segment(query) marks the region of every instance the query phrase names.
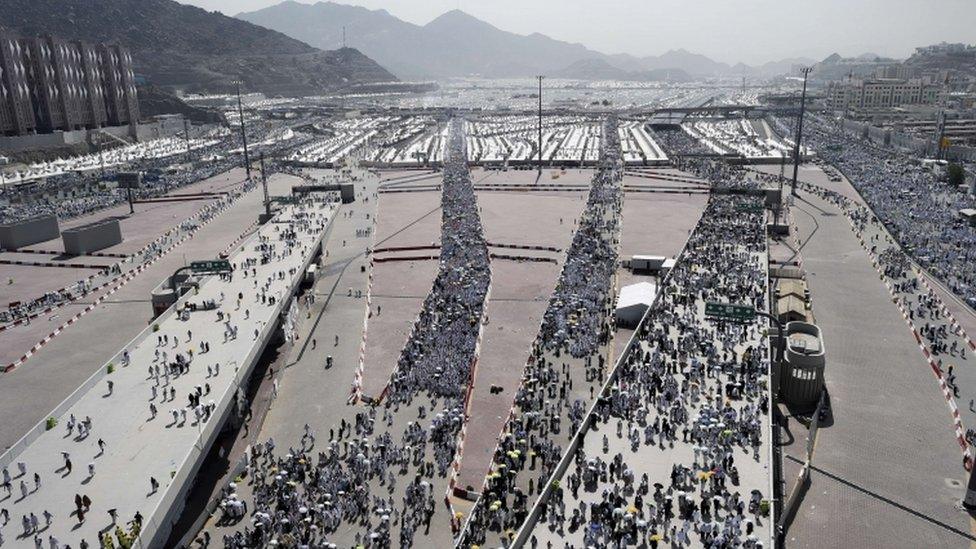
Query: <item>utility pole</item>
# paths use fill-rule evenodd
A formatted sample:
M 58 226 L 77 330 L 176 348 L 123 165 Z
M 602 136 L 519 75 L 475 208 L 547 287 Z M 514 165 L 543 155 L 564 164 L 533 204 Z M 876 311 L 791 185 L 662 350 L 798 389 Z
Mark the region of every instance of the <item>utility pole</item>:
M 948 85 L 948 74 L 944 81 L 941 89 L 940 108 L 937 128 L 936 159 L 941 160 L 945 160 L 945 132 Z
M 270 202 L 268 192 L 266 175 L 265 171 L 264 154 L 263 151 L 260 155 L 260 167 L 263 190 L 266 214 L 270 219 Z
M 803 84 L 801 96 L 801 101 L 794 147 L 794 162 L 792 184 L 791 193 L 793 197 L 797 196 L 796 187 L 800 160 L 801 142 L 804 112 L 805 108 L 805 96 L 808 74 L 812 71 L 812 67 L 805 67 L 801 69 L 803 76 Z
M 342 28 L 342 48 L 345 49 L 346 47 L 346 28 L 344 25 Z
M 251 173 L 249 156 L 243 112 L 240 88 L 241 83 L 240 81 L 236 81 L 237 100 L 241 127 L 241 133 L 243 144 L 244 160 L 247 180 L 251 180 Z
M 539 88 L 538 95 L 538 154 L 539 158 L 538 171 L 540 178 L 542 173 L 543 165 L 542 129 L 542 83 L 544 76 L 542 75 L 538 75 Z
M 271 200 L 268 196 L 268 179 L 264 173 L 264 153 L 261 153 L 261 186 L 264 187 L 264 213 L 269 217 L 271 217 Z

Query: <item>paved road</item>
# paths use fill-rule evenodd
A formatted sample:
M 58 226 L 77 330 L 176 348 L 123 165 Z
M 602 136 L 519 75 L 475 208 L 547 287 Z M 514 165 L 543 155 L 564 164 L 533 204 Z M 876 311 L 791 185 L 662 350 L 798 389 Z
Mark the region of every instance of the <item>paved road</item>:
M 823 332 L 827 353 L 826 383 L 830 393 L 833 421 L 820 429 L 813 462 L 824 473 L 814 472 L 811 487 L 786 538 L 790 547 L 822 547 L 825 539 L 835 546 L 936 547 L 963 547 L 971 541 L 952 531 L 971 532 L 971 518 L 956 507 L 964 492 L 965 475 L 961 465 L 961 456 L 945 400 L 907 324 L 840 210 L 823 200 L 805 193 L 794 209 L 805 267 L 816 317 Z

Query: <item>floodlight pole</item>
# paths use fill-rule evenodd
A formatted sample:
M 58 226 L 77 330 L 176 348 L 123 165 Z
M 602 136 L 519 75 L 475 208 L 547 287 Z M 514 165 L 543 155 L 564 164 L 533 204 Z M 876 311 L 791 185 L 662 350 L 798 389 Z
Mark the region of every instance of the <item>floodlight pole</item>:
M 542 83 L 544 76 L 539 74 L 537 77 L 539 83 L 538 100 L 538 151 L 539 159 L 538 170 L 540 177 L 542 172 L 543 166 L 542 130 Z
M 794 147 L 794 160 L 793 175 L 791 189 L 792 196 L 797 196 L 796 187 L 800 160 L 801 142 L 804 112 L 805 108 L 805 96 L 807 85 L 807 80 L 808 74 L 812 71 L 812 67 L 805 67 L 801 69 L 803 76 L 803 83 L 798 121 Z
M 779 352 L 779 361 L 781 362 L 785 361 L 786 343 L 786 333 L 782 322 L 775 316 L 767 312 L 756 309 L 755 312 L 757 315 L 762 316 L 771 320 L 776 324 L 779 332 L 779 340 L 778 344 Z
M 251 173 L 248 148 L 244 118 L 243 113 L 240 87 L 241 81 L 236 81 L 237 100 L 239 113 L 243 146 L 244 159 L 247 179 L 251 180 Z
M 191 152 L 189 132 L 189 120 L 185 117 L 183 121 L 184 127 L 184 134 L 186 150 L 187 159 L 188 163 L 190 160 Z
M 267 217 L 270 217 L 271 210 L 270 209 L 270 204 L 268 192 L 266 175 L 265 171 L 264 154 L 263 151 L 260 155 L 260 166 L 265 208 Z

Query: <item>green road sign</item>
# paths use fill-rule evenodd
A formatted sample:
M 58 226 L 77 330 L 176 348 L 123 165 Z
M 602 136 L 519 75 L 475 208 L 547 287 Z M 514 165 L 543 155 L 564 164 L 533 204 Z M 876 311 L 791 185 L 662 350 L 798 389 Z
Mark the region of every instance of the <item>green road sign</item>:
M 706 316 L 724 320 L 743 322 L 753 321 L 757 313 L 752 306 L 733 304 L 711 302 L 707 302 L 705 309 Z
M 748 213 L 763 213 L 763 206 L 760 204 L 740 204 L 737 208 L 739 212 Z
M 215 260 L 197 261 L 191 262 L 190 267 L 194 273 L 227 272 L 233 271 L 229 261 L 230 260 L 220 259 Z

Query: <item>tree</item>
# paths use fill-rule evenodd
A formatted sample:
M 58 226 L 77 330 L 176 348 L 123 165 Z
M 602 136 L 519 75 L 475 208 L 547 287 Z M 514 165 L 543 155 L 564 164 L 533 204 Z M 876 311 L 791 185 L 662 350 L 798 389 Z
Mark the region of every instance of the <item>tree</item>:
M 948 184 L 954 187 L 961 185 L 965 183 L 965 172 L 963 166 L 957 163 L 950 163 L 947 167 Z

